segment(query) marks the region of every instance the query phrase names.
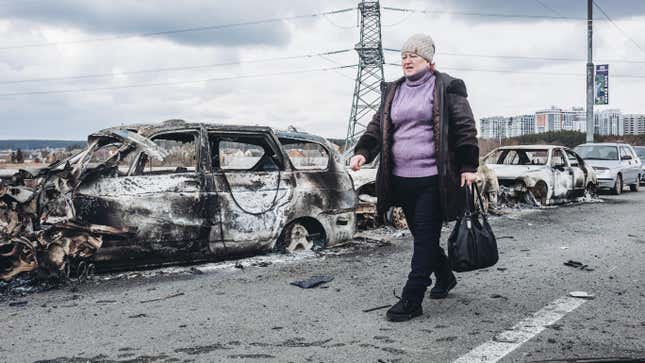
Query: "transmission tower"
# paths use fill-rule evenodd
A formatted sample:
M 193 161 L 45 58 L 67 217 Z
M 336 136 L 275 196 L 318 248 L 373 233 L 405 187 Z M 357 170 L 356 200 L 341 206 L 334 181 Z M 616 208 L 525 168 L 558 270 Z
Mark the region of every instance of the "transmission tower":
M 384 79 L 383 65 L 384 61 L 381 37 L 380 5 L 378 1 L 362 1 L 358 4 L 358 8 L 360 12 L 360 41 L 354 46 L 359 56 L 358 69 L 347 133 L 345 141 L 345 152 L 351 150 L 364 131 L 373 114 L 378 110 L 381 98 L 380 84 Z

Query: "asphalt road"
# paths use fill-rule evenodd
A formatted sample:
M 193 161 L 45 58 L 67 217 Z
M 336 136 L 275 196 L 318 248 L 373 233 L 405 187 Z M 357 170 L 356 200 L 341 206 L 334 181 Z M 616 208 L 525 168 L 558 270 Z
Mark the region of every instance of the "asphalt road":
M 231 262 L 199 266 L 195 269 L 179 268 L 98 277 L 87 283 L 21 296 L 0 299 L 0 360 L 7 362 L 55 361 L 60 362 L 208 362 L 212 361 L 287 362 L 449 362 L 464 356 L 476 348 L 490 359 L 500 352 L 500 346 L 508 351 L 500 362 L 520 362 L 561 359 L 619 356 L 645 357 L 645 214 L 645 192 L 627 193 L 620 196 L 602 196 L 603 202 L 576 204 L 548 209 L 518 212 L 492 220 L 502 256 L 497 267 L 458 275 L 459 284 L 446 300 L 425 300 L 423 316 L 402 324 L 385 321 L 383 309 L 366 313 L 362 310 L 396 302 L 391 290 L 399 291 L 407 275 L 411 248 L 410 234 L 389 236 L 391 243 L 362 242 L 328 251 L 321 255 L 269 256 L 241 261 L 243 269 Z M 304 290 L 288 283 L 314 275 L 329 275 L 335 279 L 322 287 Z M 551 304 L 574 290 L 595 294 L 595 300 L 574 300 L 575 308 L 565 309 Z M 588 264 L 594 271 L 583 271 L 562 264 L 569 259 Z M 272 263 L 265 267 L 251 265 L 260 261 Z M 551 319 L 547 325 L 539 316 Z M 524 334 L 520 340 L 513 333 Z

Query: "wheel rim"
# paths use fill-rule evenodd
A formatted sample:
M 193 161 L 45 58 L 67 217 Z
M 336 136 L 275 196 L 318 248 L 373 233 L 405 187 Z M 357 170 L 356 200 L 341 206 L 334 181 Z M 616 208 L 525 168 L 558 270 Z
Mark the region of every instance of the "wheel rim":
M 542 183 L 538 183 L 534 189 L 533 190 L 534 197 L 539 201 L 541 205 L 546 205 L 548 190 L 547 186 L 546 185 Z
M 309 234 L 306 228 L 299 224 L 293 226 L 290 232 L 289 240 L 289 244 L 285 248 L 287 252 L 293 252 L 297 250 L 310 250 L 313 246 L 313 242 L 309 241 Z

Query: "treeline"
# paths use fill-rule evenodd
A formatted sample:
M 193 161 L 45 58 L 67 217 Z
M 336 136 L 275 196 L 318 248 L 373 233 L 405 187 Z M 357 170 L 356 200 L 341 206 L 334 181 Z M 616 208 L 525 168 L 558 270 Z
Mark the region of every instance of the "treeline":
M 512 138 L 502 139 L 500 144 L 499 140 L 491 139 L 479 139 L 480 149 L 480 153 L 482 156 L 500 146 L 524 145 L 537 144 L 560 145 L 572 148 L 586 142 L 586 134 L 581 132 L 573 131 L 553 131 L 544 133 L 524 135 Z M 594 142 L 624 142 L 633 145 L 645 145 L 645 135 L 606 136 L 594 135 Z
M 76 149 L 85 147 L 87 141 L 61 140 L 0 140 L 0 150 L 15 150 L 19 149 L 24 150 L 35 150 L 49 148 L 53 148 Z

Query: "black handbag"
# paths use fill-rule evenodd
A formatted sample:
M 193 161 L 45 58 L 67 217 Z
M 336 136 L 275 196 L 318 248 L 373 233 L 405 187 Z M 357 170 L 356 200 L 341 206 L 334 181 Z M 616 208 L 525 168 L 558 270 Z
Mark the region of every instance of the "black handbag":
M 452 270 L 456 272 L 466 272 L 489 267 L 495 265 L 499 258 L 496 239 L 487 219 L 487 216 L 484 210 L 482 199 L 477 185 L 473 182 L 473 188 L 466 187 L 466 206 L 463 215 L 457 221 L 448 239 L 448 257 Z M 475 206 L 476 197 L 482 210 L 478 211 Z

